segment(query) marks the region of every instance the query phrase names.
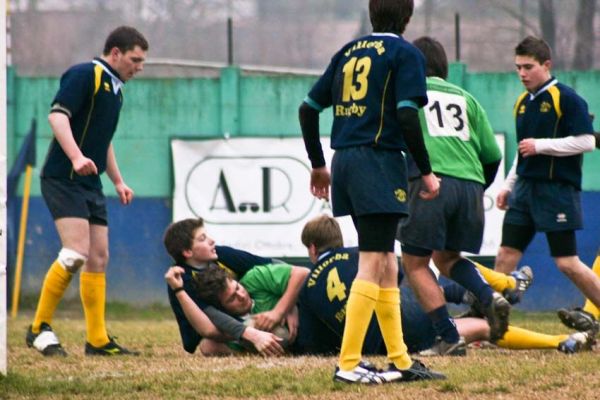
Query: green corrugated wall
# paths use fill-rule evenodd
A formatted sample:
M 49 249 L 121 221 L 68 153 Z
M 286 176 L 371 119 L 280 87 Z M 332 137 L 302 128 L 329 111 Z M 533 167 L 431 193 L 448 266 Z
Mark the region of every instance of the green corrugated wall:
M 315 80 L 316 76 L 270 75 L 246 75 L 237 67 L 222 69 L 219 78 L 137 78 L 126 85 L 124 106 L 114 143 L 120 167 L 126 180 L 135 190 L 137 196 L 171 197 L 171 160 L 169 142 L 170 137 L 221 137 L 226 133 L 232 136 L 300 136 L 297 114 L 298 106 Z M 22 139 L 28 131 L 32 118 L 38 119 L 38 166 L 42 164 L 51 134 L 46 118 L 49 105 L 58 87 L 58 78 L 36 77 L 21 77 L 9 69 L 8 80 L 8 151 L 11 166 Z M 477 98 L 487 111 L 495 131 L 507 133 L 507 154 L 509 163 L 516 150 L 512 113 L 513 102 L 523 89 L 515 73 L 470 73 L 464 64 L 452 64 L 450 70 L 450 81 L 460 84 Z M 584 72 L 560 72 L 556 75 L 562 82 L 575 88 L 588 102 L 591 113 L 599 115 L 594 124 L 597 128 L 600 115 L 600 71 Z M 600 190 L 600 175 L 595 167 L 600 159 L 600 151 L 586 155 L 584 166 L 584 190 Z M 328 110 L 321 115 L 322 134 L 327 134 L 331 123 L 331 116 Z M 32 194 L 39 195 L 39 180 L 34 179 Z

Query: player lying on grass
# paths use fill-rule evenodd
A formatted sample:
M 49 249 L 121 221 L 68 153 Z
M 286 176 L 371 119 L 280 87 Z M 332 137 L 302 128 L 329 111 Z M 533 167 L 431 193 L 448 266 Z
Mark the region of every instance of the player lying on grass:
M 295 337 L 298 323 L 297 314 L 292 311 L 296 301 L 298 287 L 302 283 L 304 276 L 293 274 L 288 292 L 282 293 L 277 302 L 266 312 L 256 316 L 255 323 L 256 329 L 247 327 L 242 323 L 215 308 L 208 305 L 197 296 L 191 285 L 193 275 L 202 273 L 203 269 L 211 262 L 215 263 L 241 278 L 252 266 L 273 263 L 272 259 L 258 256 L 226 246 L 216 246 L 214 240 L 207 235 L 202 218 L 180 220 L 168 226 L 165 232 L 163 241 L 167 251 L 179 268 L 179 278 L 177 286 L 168 286 L 169 301 L 177 321 L 184 349 L 190 353 L 194 353 L 203 337 L 221 341 L 232 340 L 244 340 L 250 342 L 261 354 L 270 355 L 284 354 L 276 336 L 267 332 L 283 322 L 289 327 L 291 338 Z
M 358 252 L 356 248 L 343 248 L 341 232 L 334 218 L 323 216 L 311 221 L 305 226 L 302 237 L 314 266 L 302 289 L 298 305 L 300 324 L 296 341 L 288 348 L 289 352 L 297 354 L 335 354 L 339 348 L 343 331 L 345 303 L 347 299 L 347 290 L 357 269 Z M 265 297 L 272 296 L 271 303 L 277 299 L 277 290 L 268 289 L 285 287 L 285 281 L 275 282 L 276 275 L 270 272 L 270 268 L 259 266 L 251 269 L 239 283 L 232 279 L 218 266 L 209 266 L 202 274 L 194 277 L 196 288 L 205 300 L 220 307 L 233 315 L 242 316 L 250 312 L 253 295 L 262 299 L 260 303 L 266 307 Z M 484 318 L 461 318 L 456 320 L 457 329 L 463 338 L 461 345 L 453 348 L 444 348 L 436 336 L 433 326 L 427 315 L 421 308 L 409 288 L 402 288 L 402 318 L 405 341 L 411 353 L 421 352 L 425 355 L 441 355 L 445 354 L 460 355 L 466 353 L 465 343 L 489 339 L 491 329 Z M 569 335 L 548 335 L 516 327 L 510 325 L 507 333 L 496 343 L 501 347 L 512 349 L 557 349 L 567 353 L 571 353 L 590 348 L 594 342 L 595 331 L 579 332 Z M 382 339 L 374 318 L 369 327 L 364 349 L 365 354 L 385 354 Z M 459 304 L 467 297 L 465 289 L 454 283 L 441 285 L 447 301 Z M 222 343 L 213 343 L 205 348 L 213 350 L 204 355 L 234 354 L 235 348 Z M 173 287 L 180 283 L 175 280 L 178 270 L 169 271 L 173 279 L 168 283 Z M 496 273 L 495 282 L 509 281 L 503 275 Z M 244 288 L 244 278 L 252 283 Z M 283 265 L 276 268 L 284 269 L 292 267 Z M 514 285 L 525 289 L 529 285 Z

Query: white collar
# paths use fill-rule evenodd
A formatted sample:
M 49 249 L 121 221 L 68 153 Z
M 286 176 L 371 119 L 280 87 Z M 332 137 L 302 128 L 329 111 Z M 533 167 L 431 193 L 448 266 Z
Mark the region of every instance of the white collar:
M 124 82 L 115 75 L 105 64 L 98 60 L 93 60 L 92 62 L 97 65 L 100 65 L 103 69 L 111 78 L 113 90 L 114 94 L 116 95 L 124 84 Z
M 529 97 L 531 101 L 532 100 L 536 98 L 539 95 L 547 90 L 552 86 L 556 85 L 558 82 L 556 78 L 553 79 L 541 88 L 536 92 L 534 93 L 529 93 Z
M 392 37 L 399 38 L 400 36 L 396 34 L 388 32 L 374 32 L 370 35 L 375 36 L 387 36 Z
M 326 250 L 326 251 L 319 255 L 317 259 L 317 262 L 319 262 L 330 254 L 334 250 Z

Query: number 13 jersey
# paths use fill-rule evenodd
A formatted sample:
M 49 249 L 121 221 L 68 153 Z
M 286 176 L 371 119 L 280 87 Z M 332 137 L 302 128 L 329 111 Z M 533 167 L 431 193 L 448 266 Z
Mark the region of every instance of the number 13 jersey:
M 406 101 L 412 101 L 420 108 L 427 103 L 425 79 L 425 59 L 419 50 L 400 36 L 390 33 L 374 33 L 346 44 L 339 52 L 334 55 L 326 71 L 311 89 L 305 102 L 319 111 L 332 105 L 333 121 L 331 136 L 331 148 L 336 149 L 358 146 L 375 146 L 388 149 L 407 150 L 403 135 L 396 116 L 396 109 Z
M 463 89 L 438 77 L 427 77 L 427 90 L 428 104 L 418 112 L 432 168 L 435 173 L 481 183 L 485 182 L 482 164 L 493 163 L 501 158 L 501 153 L 485 110 L 472 95 Z

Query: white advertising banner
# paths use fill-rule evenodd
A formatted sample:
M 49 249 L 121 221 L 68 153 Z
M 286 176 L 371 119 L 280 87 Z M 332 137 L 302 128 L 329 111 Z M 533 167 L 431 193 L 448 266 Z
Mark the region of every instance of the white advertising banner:
M 312 196 L 309 190 L 311 169 L 302 138 L 237 138 L 214 140 L 175 140 L 171 142 L 174 164 L 175 182 L 174 189 L 173 214 L 174 221 L 192 217 L 203 217 L 208 234 L 220 244 L 239 248 L 262 256 L 281 257 L 307 257 L 307 252 L 300 240 L 302 228 L 308 220 L 323 213 L 331 214 L 329 204 Z M 346 246 L 357 246 L 357 240 L 355 230 L 349 217 L 340 220 L 344 234 Z M 332 154 L 328 142 L 324 137 L 323 148 L 329 165 Z
M 504 151 L 505 147 L 505 142 L 504 135 L 500 134 L 496 134 L 496 140 L 502 152 L 503 157 L 494 181 L 486 191 L 484 197 L 485 223 L 483 242 L 479 255 L 484 256 L 496 256 L 500 246 L 501 238 L 502 224 L 505 212 L 496 208 L 496 199 L 497 195 L 501 189 L 504 181 L 505 159 Z
M 302 228 L 308 220 L 323 213 L 331 214 L 329 204 L 313 197 L 309 191 L 310 165 L 302 138 L 237 138 L 209 140 L 171 140 L 175 177 L 173 199 L 173 221 L 186 218 L 203 217 L 209 235 L 219 244 L 239 248 L 259 255 L 275 257 L 306 257 L 307 253 L 300 239 Z M 502 180 L 501 176 L 488 190 L 485 201 L 487 222 L 482 255 L 495 255 L 499 244 L 502 213 L 495 208 L 495 195 Z M 346 246 L 356 246 L 358 242 L 351 218 L 340 218 Z M 329 166 L 333 152 L 326 138 L 322 138 L 325 157 Z

